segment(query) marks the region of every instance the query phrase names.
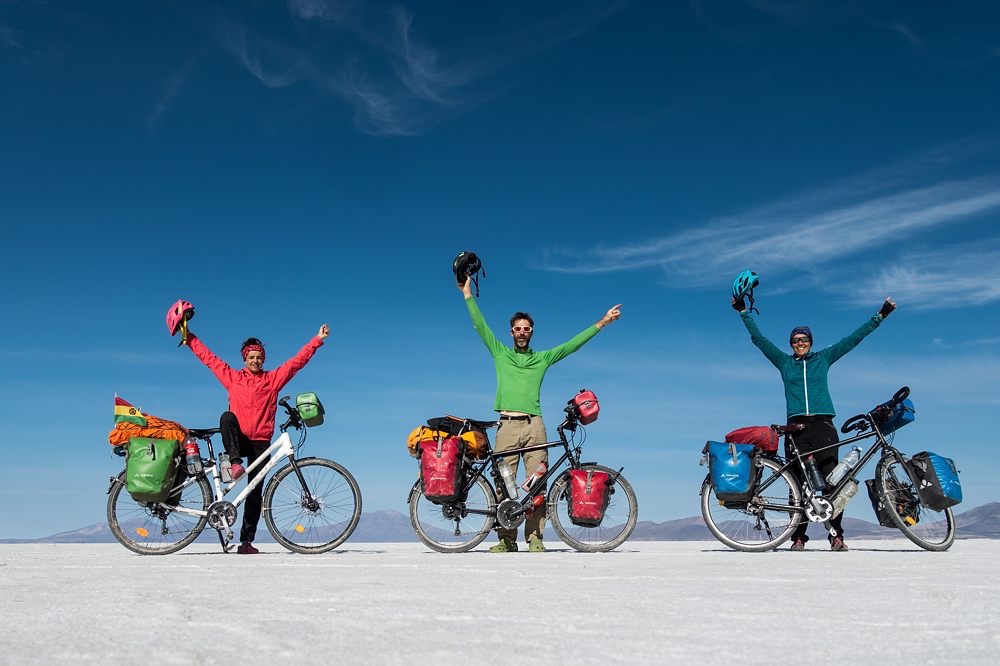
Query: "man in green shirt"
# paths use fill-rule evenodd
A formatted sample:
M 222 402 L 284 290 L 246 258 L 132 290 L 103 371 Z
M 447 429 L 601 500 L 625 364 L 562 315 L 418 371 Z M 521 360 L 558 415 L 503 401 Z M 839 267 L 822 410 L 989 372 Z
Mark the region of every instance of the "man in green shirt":
M 471 292 L 470 279 L 466 279 L 464 285 L 460 286 L 475 329 L 493 357 L 497 379 L 497 390 L 494 408 L 500 415 L 494 450 L 500 452 L 546 442 L 547 438 L 544 424 L 540 414 L 540 390 L 547 368 L 576 351 L 606 326 L 620 317 L 620 304 L 614 306 L 597 322 L 561 345 L 548 350 L 534 351 L 530 346 L 534 323 L 529 314 L 517 311 L 510 320 L 513 349 L 501 343 L 488 326 Z M 529 515 L 525 523 L 525 536 L 531 552 L 545 552 L 542 540 L 545 518 L 545 506 L 543 503 Z M 547 451 L 541 450 L 510 456 L 504 459 L 516 473 L 520 457 L 524 457 L 525 475 L 530 475 L 542 464 L 547 464 Z M 489 552 L 512 552 L 518 550 L 516 530 L 497 528 L 499 543 L 491 548 Z

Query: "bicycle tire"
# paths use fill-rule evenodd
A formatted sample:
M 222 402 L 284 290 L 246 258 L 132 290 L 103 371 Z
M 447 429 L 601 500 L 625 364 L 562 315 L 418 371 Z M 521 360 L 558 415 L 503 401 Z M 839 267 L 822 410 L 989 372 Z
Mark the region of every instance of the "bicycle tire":
M 128 493 L 126 487 L 126 472 L 122 471 L 112 484 L 107 505 L 107 516 L 109 528 L 117 541 L 133 552 L 144 555 L 165 555 L 179 551 L 195 540 L 202 532 L 207 522 L 207 510 L 212 498 L 211 488 L 205 476 L 186 477 L 182 486 L 180 500 L 176 504 L 136 502 Z M 174 511 L 175 506 L 201 511 L 200 515 L 194 516 Z
M 315 506 L 308 506 L 295 468 L 290 463 L 278 470 L 267 483 L 264 491 L 262 510 L 267 528 L 277 543 L 291 551 L 302 554 L 317 554 L 330 551 L 345 542 L 356 529 L 362 510 L 362 496 L 357 482 L 348 470 L 334 461 L 321 458 L 304 458 L 295 461 L 305 479 Z
M 416 482 L 411 489 L 408 499 L 410 521 L 416 535 L 420 541 L 433 550 L 444 553 L 466 552 L 483 542 L 493 529 L 496 521 L 496 493 L 483 477 L 477 476 L 465 496 L 453 502 L 443 503 L 432 502 L 423 495 L 420 481 Z M 486 513 L 468 513 L 469 506 Z
M 760 502 L 770 502 L 784 505 L 801 506 L 802 491 L 798 482 L 788 469 L 784 470 L 768 487 L 765 494 L 756 491 L 761 482 L 772 479 L 782 465 L 768 458 L 759 458 L 762 468 L 757 480 L 753 498 L 745 502 L 723 502 L 717 499 L 711 484 L 710 476 L 706 476 L 701 488 L 701 509 L 704 522 L 713 536 L 728 547 L 745 552 L 763 552 L 774 550 L 789 538 L 804 517 L 802 513 L 763 508 Z M 765 470 L 769 470 L 773 473 L 765 478 Z M 767 535 L 765 539 L 753 535 Z
M 943 551 L 949 549 L 954 542 L 956 530 L 952 510 L 934 511 L 922 504 L 910 477 L 899 458 L 894 453 L 887 453 L 880 460 L 876 467 L 876 490 L 888 516 L 898 529 L 912 542 L 923 549 L 931 551 Z
M 630 537 L 636 526 L 638 514 L 637 500 L 633 489 L 623 475 L 618 475 L 603 519 L 600 525 L 595 527 L 582 526 L 573 524 L 568 514 L 569 500 L 569 471 L 567 470 L 554 481 L 549 491 L 547 499 L 547 515 L 555 532 L 564 543 L 581 552 L 608 552 L 618 547 Z M 594 464 L 587 464 L 579 468 L 585 471 L 605 472 L 613 476 L 618 472 L 607 467 Z

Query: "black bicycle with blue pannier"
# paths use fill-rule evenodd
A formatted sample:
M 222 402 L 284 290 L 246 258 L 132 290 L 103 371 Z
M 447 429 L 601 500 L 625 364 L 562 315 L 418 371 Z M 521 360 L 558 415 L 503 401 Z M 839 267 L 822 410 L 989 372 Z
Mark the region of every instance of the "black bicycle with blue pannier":
M 858 474 L 879 453 L 874 479 L 864 482 L 880 525 L 899 529 L 910 541 L 927 550 L 942 551 L 949 548 L 955 540 L 955 522 L 951 507 L 961 502 L 962 494 L 955 461 L 931 452 L 921 452 L 909 458 L 892 445 L 895 431 L 913 421 L 915 412 L 906 386 L 902 388 L 889 400 L 864 413 L 846 420 L 840 432 L 854 435 L 831 446 L 800 454 L 793 439 L 805 426 L 800 424 L 770 426 L 777 434 L 786 436 L 787 459 L 748 444 L 709 442 L 703 452 L 702 464 L 708 464 L 710 470 L 701 487 L 701 509 L 706 526 L 716 538 L 731 548 L 749 552 L 772 551 L 788 539 L 803 520 L 821 523 L 833 534 L 830 520 L 839 514 L 859 489 Z M 865 453 L 858 447 L 824 480 L 810 464 L 811 454 L 870 438 L 875 440 Z M 798 465 L 804 481 L 800 483 L 790 470 Z

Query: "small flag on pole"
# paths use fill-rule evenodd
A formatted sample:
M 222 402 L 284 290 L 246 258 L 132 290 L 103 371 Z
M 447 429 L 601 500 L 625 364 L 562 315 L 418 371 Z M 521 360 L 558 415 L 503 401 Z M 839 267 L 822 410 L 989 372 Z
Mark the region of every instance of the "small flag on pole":
M 130 422 L 142 426 L 147 426 L 147 421 L 142 413 L 128 402 L 116 395 L 114 407 L 114 423 L 125 422 Z

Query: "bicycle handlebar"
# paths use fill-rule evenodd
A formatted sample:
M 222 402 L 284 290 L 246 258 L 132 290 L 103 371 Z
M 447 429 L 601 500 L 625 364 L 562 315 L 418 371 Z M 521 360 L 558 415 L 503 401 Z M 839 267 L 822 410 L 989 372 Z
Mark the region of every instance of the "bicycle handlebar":
M 841 428 L 841 433 L 846 434 L 854 430 L 862 432 L 866 430 L 870 427 L 870 423 L 879 422 L 884 422 L 888 417 L 896 406 L 902 403 L 910 395 L 910 389 L 906 386 L 902 386 L 894 395 L 890 400 L 876 406 L 867 413 L 854 416 L 846 420 Z

